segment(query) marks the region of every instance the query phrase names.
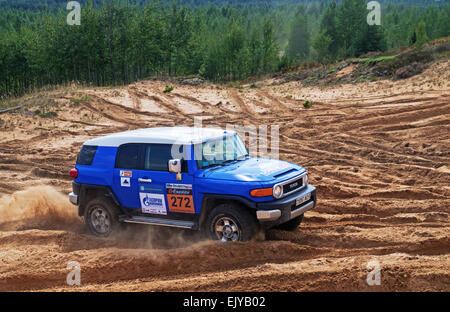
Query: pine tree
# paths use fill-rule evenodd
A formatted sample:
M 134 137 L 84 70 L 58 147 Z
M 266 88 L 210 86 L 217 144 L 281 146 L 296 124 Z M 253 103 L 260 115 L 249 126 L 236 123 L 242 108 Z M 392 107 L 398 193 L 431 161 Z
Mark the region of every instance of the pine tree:
M 424 21 L 420 21 L 415 31 L 417 37 L 416 44 L 418 47 L 422 47 L 423 44 L 429 40 L 426 31 L 426 25 Z
M 338 35 L 342 42 L 344 56 L 355 56 L 361 45 L 361 41 L 363 41 L 367 30 L 367 25 L 366 21 L 367 11 L 365 0 L 342 0 L 342 1 L 339 7 L 337 19 L 338 23 Z
M 307 17 L 303 13 L 305 7 L 301 7 L 297 13 L 294 21 L 292 24 L 289 37 L 289 42 L 288 46 L 287 51 L 288 56 L 299 61 L 303 61 L 307 59 L 309 55 L 310 45 L 310 36 L 308 30 L 307 21 Z
M 326 32 L 320 32 L 314 39 L 312 43 L 313 48 L 315 49 L 318 55 L 318 59 L 320 62 L 324 62 L 328 60 L 333 57 L 330 53 L 330 47 L 333 41 L 333 39 L 328 35 L 324 33 Z
M 339 46 L 339 42 L 337 26 L 337 5 L 335 1 L 331 1 L 327 6 L 321 20 L 320 29 L 323 35 L 328 37 L 331 41 L 328 46 L 328 53 L 332 59 L 336 58 Z
M 263 32 L 262 47 L 261 45 L 262 51 L 261 55 L 262 63 L 262 69 L 263 73 L 267 73 L 271 71 L 275 68 L 277 62 L 278 56 L 277 56 L 279 49 L 275 39 L 274 28 L 273 24 L 270 19 L 266 19 L 263 26 Z

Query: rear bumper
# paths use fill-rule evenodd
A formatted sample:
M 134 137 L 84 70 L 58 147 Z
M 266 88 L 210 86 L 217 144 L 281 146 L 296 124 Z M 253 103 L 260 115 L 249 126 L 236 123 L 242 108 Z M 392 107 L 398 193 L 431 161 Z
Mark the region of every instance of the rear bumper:
M 72 191 L 69 195 L 69 200 L 73 205 L 77 205 L 78 207 L 78 195 L 73 192 Z
M 301 215 L 307 211 L 314 208 L 316 204 L 316 187 L 307 184 L 307 187 L 298 192 L 281 199 L 275 200 L 270 202 L 258 203 L 256 215 L 258 220 L 266 229 L 286 222 Z M 296 199 L 310 193 L 312 198 L 296 207 Z

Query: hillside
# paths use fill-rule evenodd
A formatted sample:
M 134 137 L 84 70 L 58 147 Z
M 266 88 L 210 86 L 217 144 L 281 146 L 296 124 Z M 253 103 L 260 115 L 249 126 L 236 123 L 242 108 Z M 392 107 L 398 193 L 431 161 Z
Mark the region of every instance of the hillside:
M 384 2 L 380 13 L 383 18 L 382 25 L 369 25 L 366 20 L 369 13 L 366 0 L 282 2 L 248 1 L 232 1 L 233 5 L 223 5 L 226 1 L 191 1 L 187 7 L 182 2 L 158 1 L 139 6 L 132 0 L 102 1 L 102 5 L 85 5 L 80 13 L 79 21 L 66 9 L 0 9 L 0 99 L 18 96 L 51 85 L 67 84 L 73 82 L 101 87 L 128 84 L 141 80 L 156 78 L 198 76 L 213 82 L 234 82 L 256 77 L 265 77 L 288 68 L 300 67 L 310 69 L 322 66 L 327 71 L 333 71 L 344 65 L 343 60 L 353 58 L 369 65 L 373 63 L 387 64 L 387 59 L 379 61 L 377 57 L 412 49 L 419 48 L 430 41 L 449 36 L 450 6 L 447 2 L 409 1 L 404 5 L 393 2 Z M 381 68 L 377 75 L 382 76 L 392 68 Z M 423 63 L 431 60 L 421 59 L 415 62 Z M 404 66 L 412 62 L 405 59 Z M 312 76 L 325 74 L 319 71 Z M 23 2 L 2 2 L 19 4 Z M 43 2 L 35 1 L 36 5 Z

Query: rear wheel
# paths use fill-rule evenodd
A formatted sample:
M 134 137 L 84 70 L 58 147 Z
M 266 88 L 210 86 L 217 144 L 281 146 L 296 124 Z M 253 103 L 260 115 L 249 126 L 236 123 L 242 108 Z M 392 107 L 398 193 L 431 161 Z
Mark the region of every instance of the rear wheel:
M 209 214 L 206 221 L 206 229 L 213 240 L 219 240 L 223 242 L 238 241 L 247 241 L 253 238 L 258 233 L 258 225 L 255 219 L 245 208 L 229 204 L 221 204 L 213 209 Z
M 282 230 L 287 231 L 293 231 L 298 228 L 298 227 L 301 223 L 303 219 L 304 214 L 301 214 L 301 215 L 297 217 L 279 225 L 275 228 Z
M 118 230 L 120 224 L 118 220 L 118 213 L 116 207 L 106 199 L 97 198 L 90 201 L 87 205 L 84 218 L 87 225 L 92 234 L 97 236 L 108 237 L 112 233 Z

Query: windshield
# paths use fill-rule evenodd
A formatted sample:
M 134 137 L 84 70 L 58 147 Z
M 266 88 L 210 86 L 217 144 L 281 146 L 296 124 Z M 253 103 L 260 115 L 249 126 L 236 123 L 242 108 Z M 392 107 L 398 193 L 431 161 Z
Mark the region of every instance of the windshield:
M 209 141 L 199 144 L 195 148 L 195 154 L 198 168 L 201 169 L 224 164 L 228 162 L 236 161 L 245 159 L 246 156 L 248 156 L 248 152 L 244 144 L 237 134 L 219 139 Z

